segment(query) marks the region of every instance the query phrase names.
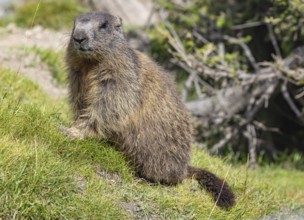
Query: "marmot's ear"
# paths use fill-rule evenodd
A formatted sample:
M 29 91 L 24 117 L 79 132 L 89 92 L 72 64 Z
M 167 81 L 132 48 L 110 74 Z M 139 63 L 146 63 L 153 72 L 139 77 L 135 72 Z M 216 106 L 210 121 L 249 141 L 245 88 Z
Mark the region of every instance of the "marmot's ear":
M 118 20 L 118 24 L 119 26 L 123 26 L 123 21 L 121 17 L 117 16 Z
M 121 36 L 124 36 L 123 29 L 122 25 L 123 27 L 123 22 L 122 18 L 118 17 L 120 16 L 115 16 L 117 17 L 116 26 L 115 24 L 115 29 L 123 35 Z

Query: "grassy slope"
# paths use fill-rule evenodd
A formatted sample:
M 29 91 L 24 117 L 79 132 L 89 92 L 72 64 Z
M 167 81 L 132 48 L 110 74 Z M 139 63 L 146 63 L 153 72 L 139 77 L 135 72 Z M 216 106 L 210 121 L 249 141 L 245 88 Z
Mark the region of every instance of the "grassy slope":
M 16 74 L 0 68 L 0 218 L 25 217 L 57 219 L 62 218 L 126 219 L 147 217 L 158 219 L 205 219 L 210 215 L 213 205 L 211 197 L 201 190 L 195 181 L 187 180 L 182 184 L 176 187 L 152 186 L 135 178 L 122 155 L 118 153 L 105 143 L 101 143 L 95 140 L 75 141 L 66 140 L 57 130 L 57 126 L 61 124 L 68 125 L 68 109 L 64 100 L 55 102 L 44 95 L 36 85 Z M 276 168 L 265 168 L 247 172 L 245 166 L 232 167 L 219 159 L 211 157 L 197 149 L 193 150 L 193 164 L 210 169 L 223 178 L 229 170 L 227 180 L 237 195 L 237 206 L 231 210 L 227 211 L 215 208 L 210 219 L 242 219 L 255 218 L 276 210 L 283 206 L 295 207 L 304 202 L 304 191 L 301 181 L 304 177 L 303 173 L 295 171 L 286 171 Z

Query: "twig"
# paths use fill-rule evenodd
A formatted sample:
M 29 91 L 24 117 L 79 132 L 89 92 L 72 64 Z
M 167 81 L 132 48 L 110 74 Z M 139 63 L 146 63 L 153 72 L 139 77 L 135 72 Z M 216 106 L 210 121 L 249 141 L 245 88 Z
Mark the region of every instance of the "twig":
M 276 80 L 271 83 L 263 94 L 260 98 L 260 99 L 256 101 L 255 106 L 252 108 L 247 109 L 247 111 L 245 115 L 246 118 L 248 123 L 250 123 L 253 119 L 257 112 L 262 108 L 263 104 L 264 103 L 268 103 L 268 101 L 270 97 L 275 90 L 278 84 L 278 81 Z
M 196 31 L 193 31 L 193 36 L 195 37 L 203 43 L 206 44 L 210 43 L 208 40 Z
M 247 136 L 249 144 L 248 143 L 249 153 L 249 165 L 248 163 L 249 168 L 254 168 L 256 165 L 256 152 L 257 140 L 256 131 L 254 126 L 250 124 L 249 124 L 245 127 L 247 127 L 247 131 L 245 135 L 246 136 Z
M 303 97 L 304 95 L 304 89 L 303 91 L 296 95 L 295 98 L 295 99 L 299 99 Z
M 144 27 L 144 30 L 146 30 L 150 28 L 152 21 L 153 16 L 155 13 L 157 9 L 156 6 L 153 6 L 149 14 L 148 18 Z
M 220 57 L 222 62 L 224 63 L 225 53 L 225 46 L 223 42 L 219 42 L 221 43 L 218 43 L 218 48 Z
M 302 113 L 300 112 L 295 104 L 291 98 L 290 95 L 287 90 L 287 81 L 284 81 L 281 86 L 281 91 L 283 95 L 284 98 L 289 105 L 292 110 L 299 119 L 304 126 L 304 119 L 302 117 Z
M 185 101 L 187 97 L 188 92 L 191 87 L 192 84 L 197 76 L 196 72 L 192 71 L 191 72 L 191 73 L 188 77 L 188 78 L 185 83 L 184 86 L 184 88 L 181 95 L 183 101 Z
M 194 70 L 188 67 L 187 65 L 180 61 L 175 61 L 176 64 L 182 68 L 191 75 L 194 74 L 192 75 L 197 75 L 197 77 L 196 77 L 199 81 L 205 88 L 207 93 L 211 95 L 212 93 L 213 95 L 215 91 L 213 87 L 209 84 L 200 78 L 198 77 L 198 73 Z M 193 79 L 194 81 L 194 78 Z
M 279 129 L 274 127 L 268 127 L 261 122 L 255 120 L 252 122 L 255 126 L 255 127 L 264 131 L 268 131 L 277 133 L 281 133 Z
M 255 59 L 252 54 L 250 49 L 247 44 L 245 44 L 242 40 L 225 35 L 222 37 L 229 42 L 231 43 L 240 45 L 244 51 L 245 56 L 247 57 L 249 61 L 253 68 L 254 68 L 255 72 L 259 72 L 260 70 L 260 69 L 255 60 Z
M 233 26 L 232 29 L 233 30 L 239 30 L 248 28 L 252 28 L 253 27 L 265 25 L 265 22 L 251 22 L 249 23 L 241 24 Z
M 271 41 L 277 56 L 280 58 L 282 58 L 282 55 L 279 48 L 278 43 L 276 39 L 275 35 L 273 31 L 272 25 L 270 23 L 266 23 L 267 27 L 270 37 Z
M 159 32 L 168 37 L 169 44 L 174 48 L 177 53 L 186 63 L 189 67 L 192 67 L 192 64 L 187 55 L 182 45 L 179 44 L 181 43 L 177 43 L 181 40 L 177 37 L 177 38 L 172 37 L 172 32 L 166 33 L 157 26 L 156 28 L 157 28 Z M 173 30 L 173 31 L 175 34 L 177 33 Z M 176 56 L 173 52 L 172 54 L 175 56 Z M 168 22 L 167 22 L 167 23 L 171 24 Z
M 198 98 L 202 98 L 203 96 L 202 91 L 201 93 L 201 88 L 199 84 L 199 80 L 197 76 L 194 81 L 194 85 L 196 92 L 198 96 Z
M 222 139 L 211 148 L 210 153 L 213 154 L 217 154 L 231 139 L 233 137 L 237 134 L 237 129 L 234 129 L 232 132 L 229 128 L 224 132 L 226 132 L 225 137 Z
M 167 19 L 164 13 L 164 10 L 162 9 L 160 9 L 159 12 L 160 17 L 164 22 L 169 31 L 172 35 L 175 40 L 179 50 L 177 51 L 182 51 L 184 54 L 184 50 L 183 45 L 179 37 L 169 21 Z

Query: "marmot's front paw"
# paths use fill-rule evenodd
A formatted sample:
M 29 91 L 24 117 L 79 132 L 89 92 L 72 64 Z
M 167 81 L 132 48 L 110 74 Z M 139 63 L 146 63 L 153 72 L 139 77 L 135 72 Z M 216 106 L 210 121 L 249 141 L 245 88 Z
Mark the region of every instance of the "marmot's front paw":
M 58 128 L 60 132 L 67 136 L 70 140 L 81 139 L 85 138 L 84 137 L 80 130 L 74 127 L 68 128 L 67 128 L 63 126 L 59 126 Z

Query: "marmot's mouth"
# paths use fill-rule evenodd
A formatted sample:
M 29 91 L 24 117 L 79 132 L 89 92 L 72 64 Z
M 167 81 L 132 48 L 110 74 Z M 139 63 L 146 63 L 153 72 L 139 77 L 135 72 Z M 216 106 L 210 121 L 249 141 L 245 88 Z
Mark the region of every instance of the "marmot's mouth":
M 94 50 L 88 46 L 90 45 L 84 44 L 80 44 L 76 42 L 74 42 L 74 45 L 73 45 L 75 49 L 76 50 L 82 53 L 86 53 Z
M 83 52 L 87 53 L 85 52 L 89 52 L 93 50 L 90 48 L 85 48 L 81 47 L 77 49 L 82 52 Z

